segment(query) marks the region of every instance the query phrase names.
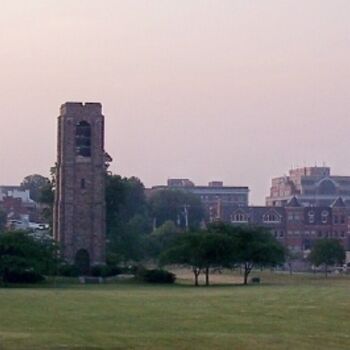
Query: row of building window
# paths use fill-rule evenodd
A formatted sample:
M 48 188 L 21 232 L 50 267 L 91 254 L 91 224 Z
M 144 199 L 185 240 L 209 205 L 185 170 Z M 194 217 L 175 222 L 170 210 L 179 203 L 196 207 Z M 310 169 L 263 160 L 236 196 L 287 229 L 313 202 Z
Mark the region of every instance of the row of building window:
M 202 195 L 200 196 L 203 201 L 215 201 L 220 200 L 232 202 L 240 202 L 245 203 L 247 202 L 247 198 L 245 196 L 229 195 Z
M 316 232 L 317 231 L 303 231 L 305 232 L 297 231 L 290 231 L 290 230 L 286 232 L 288 236 L 298 236 L 302 235 L 307 236 L 316 236 L 319 238 L 345 238 L 347 232 L 343 231 L 324 232 L 320 231 Z M 277 238 L 283 238 L 284 236 L 284 231 L 274 231 L 274 236 Z
M 346 234 L 346 232 L 344 231 L 335 231 L 331 232 L 329 231 L 325 232 L 321 231 L 302 231 L 294 230 L 296 231 L 288 230 L 287 233 L 288 236 L 298 236 L 303 235 L 307 236 L 311 235 L 312 236 L 316 236 L 320 238 L 324 237 L 324 238 L 328 237 L 329 238 L 333 237 L 334 238 L 344 238 Z M 275 237 L 276 235 L 276 230 L 275 232 Z
M 234 214 L 231 218 L 231 221 L 236 223 L 238 222 L 242 223 L 247 222 L 249 221 L 249 217 L 245 214 L 239 213 L 238 214 Z M 264 223 L 279 223 L 281 222 L 281 218 L 278 216 L 274 214 L 266 214 L 268 215 L 264 215 L 263 218 Z
M 263 223 L 281 223 L 281 218 L 274 214 L 268 214 L 263 216 Z M 240 213 L 232 215 L 232 222 L 248 222 L 249 220 L 248 215 Z M 288 221 L 296 223 L 302 222 L 302 217 L 298 214 L 288 214 Z M 345 216 L 343 215 L 337 216 L 339 215 L 333 215 L 333 224 L 345 224 Z M 329 222 L 329 215 L 328 211 L 321 212 L 321 223 L 325 224 Z M 311 224 L 315 223 L 315 214 L 312 212 L 308 212 L 308 222 Z

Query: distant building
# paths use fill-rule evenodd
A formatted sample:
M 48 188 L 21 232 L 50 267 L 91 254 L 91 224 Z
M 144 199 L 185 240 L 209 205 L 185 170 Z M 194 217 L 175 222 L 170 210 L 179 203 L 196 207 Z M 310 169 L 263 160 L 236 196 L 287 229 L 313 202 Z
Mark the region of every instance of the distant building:
M 221 219 L 221 211 L 220 213 L 221 204 L 228 204 L 240 207 L 241 206 L 248 206 L 249 202 L 249 187 L 225 186 L 222 181 L 215 181 L 209 182 L 208 186 L 196 186 L 190 179 L 169 179 L 166 185 L 155 186 L 148 190 L 148 194 L 151 194 L 157 191 L 166 189 L 181 190 L 197 195 L 200 199 L 204 207 L 207 221 L 210 221 L 214 219 Z
M 29 190 L 22 190 L 20 186 L 0 186 L 0 208 L 6 213 L 8 221 L 11 222 L 18 221 L 24 225 L 19 228 L 26 228 L 27 223 L 32 220 L 37 216 L 37 205 L 34 201 L 30 199 L 30 195 Z M 18 228 L 17 226 L 14 228 Z
M 296 251 L 303 251 L 311 249 L 315 241 L 322 238 L 335 238 L 341 241 L 346 250 L 350 250 L 350 231 L 349 233 L 350 221 L 349 216 L 350 212 L 350 208 L 346 206 L 342 198 L 338 197 L 330 206 L 306 207 L 302 205 L 294 196 L 287 204 L 282 207 L 235 207 L 231 205 L 221 205 L 222 221 L 236 225 L 249 225 L 263 227 L 267 228 L 275 237 L 287 247 Z
M 329 167 L 316 167 L 306 167 L 289 170 L 289 174 L 281 177 L 273 178 L 269 196 L 266 199 L 266 206 L 284 206 L 295 196 L 302 206 L 329 206 L 339 197 L 341 196 L 346 205 L 350 205 L 350 176 L 337 176 L 331 175 L 331 171 Z

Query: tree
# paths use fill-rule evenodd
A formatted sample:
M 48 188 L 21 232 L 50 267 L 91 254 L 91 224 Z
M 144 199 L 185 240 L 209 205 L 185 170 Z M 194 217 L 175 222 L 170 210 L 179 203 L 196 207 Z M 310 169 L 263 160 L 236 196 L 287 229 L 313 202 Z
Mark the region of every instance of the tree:
M 251 227 L 246 229 L 239 228 L 235 234 L 235 251 L 233 263 L 238 263 L 244 266 L 244 284 L 248 284 L 248 277 L 250 273 L 255 266 L 274 266 L 282 264 L 285 259 L 285 252 L 284 248 L 271 234 L 263 228 L 255 228 Z
M 195 195 L 181 190 L 163 189 L 155 192 L 149 200 L 150 214 L 155 221 L 157 226 L 161 225 L 165 222 L 170 220 L 176 223 L 182 228 L 186 228 L 187 225 L 192 228 L 198 229 L 204 217 L 204 211 L 200 199 Z
M 309 258 L 310 262 L 317 266 L 324 265 L 325 276 L 328 277 L 328 268 L 337 264 L 343 264 L 346 256 L 345 251 L 340 241 L 335 239 L 323 239 L 316 241 L 310 253 Z
M 7 215 L 5 211 L 3 211 L 0 207 L 0 233 L 5 230 L 6 225 L 7 223 Z
M 153 231 L 149 236 L 148 243 L 148 256 L 152 258 L 158 258 L 161 253 L 169 248 L 180 235 L 183 231 L 175 225 L 174 222 L 169 220 L 165 222 L 160 226 Z
M 185 233 L 178 239 L 174 243 L 169 249 L 162 253 L 161 258 L 161 263 L 166 264 L 180 264 L 190 266 L 194 274 L 195 286 L 199 286 L 198 279 L 201 272 L 204 271 L 205 275 L 206 285 L 209 285 L 209 276 L 210 268 L 215 267 L 219 267 L 227 265 L 232 260 L 233 248 L 234 243 L 231 237 L 220 233 L 198 232 L 192 233 Z
M 56 249 L 55 245 L 51 240 L 39 241 L 22 232 L 8 232 L 0 235 L 0 278 L 5 282 L 27 282 L 29 276 L 39 276 L 45 274 L 53 274 L 56 269 Z
M 36 202 L 39 202 L 40 197 L 41 193 L 41 189 L 46 186 L 50 181 L 48 178 L 38 174 L 32 174 L 34 175 L 29 175 L 24 178 L 20 186 L 24 190 L 29 190 L 31 199 Z
M 234 237 L 229 236 L 225 234 L 219 233 L 209 233 L 211 232 L 202 234 L 199 250 L 200 249 L 199 254 L 203 262 L 205 277 L 205 283 L 208 287 L 209 283 L 209 273 L 211 268 L 228 266 L 235 258 L 234 256 L 235 252 L 235 242 Z
M 137 261 L 143 258 L 144 254 L 145 239 L 145 235 L 151 231 L 147 210 L 147 205 L 144 191 L 144 187 L 142 183 L 139 179 L 134 177 L 128 178 L 124 178 L 118 175 L 107 175 L 106 180 L 106 224 L 108 243 L 108 253 L 114 256 L 114 261 L 118 260 L 125 263 L 131 260 Z
M 43 204 L 43 206 L 41 210 L 41 214 L 44 219 L 52 226 L 53 218 L 54 195 L 54 192 L 53 181 L 48 181 L 47 183 L 40 188 L 40 191 L 38 201 L 39 203 Z
M 203 262 L 201 257 L 199 253 L 199 249 L 201 238 L 201 234 L 197 233 L 189 233 L 184 235 L 175 242 L 173 246 L 161 254 L 160 261 L 161 264 L 180 264 L 190 266 L 194 274 L 195 286 L 199 286 L 198 278 L 201 271 L 203 267 Z

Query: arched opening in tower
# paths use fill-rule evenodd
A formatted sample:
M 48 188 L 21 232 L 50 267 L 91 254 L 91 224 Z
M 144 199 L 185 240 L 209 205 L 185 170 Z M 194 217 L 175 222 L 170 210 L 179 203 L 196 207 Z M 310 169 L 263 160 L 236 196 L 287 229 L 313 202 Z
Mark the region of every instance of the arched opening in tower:
M 76 154 L 80 156 L 87 157 L 91 157 L 91 127 L 89 123 L 85 121 L 81 121 L 77 123 L 76 128 L 75 138 L 76 146 Z
M 81 250 L 78 250 L 75 256 L 75 265 L 79 271 L 80 275 L 88 275 L 90 271 L 90 257 L 88 252 L 84 249 L 79 249 Z

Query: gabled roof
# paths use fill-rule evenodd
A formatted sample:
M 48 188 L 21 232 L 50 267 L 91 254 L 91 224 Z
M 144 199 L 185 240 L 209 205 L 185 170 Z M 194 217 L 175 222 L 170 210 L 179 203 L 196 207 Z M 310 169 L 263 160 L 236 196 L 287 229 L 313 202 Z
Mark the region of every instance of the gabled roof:
M 294 195 L 288 202 L 286 205 L 286 207 L 301 207 L 301 205 L 298 200 Z
M 332 208 L 342 208 L 346 207 L 346 205 L 342 198 L 343 197 L 338 197 L 331 205 Z

